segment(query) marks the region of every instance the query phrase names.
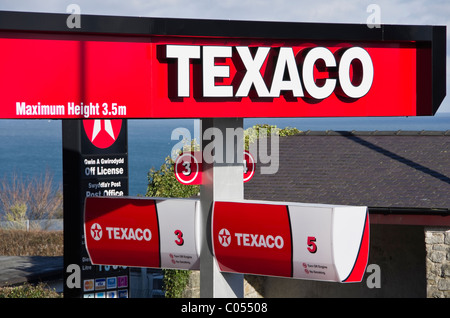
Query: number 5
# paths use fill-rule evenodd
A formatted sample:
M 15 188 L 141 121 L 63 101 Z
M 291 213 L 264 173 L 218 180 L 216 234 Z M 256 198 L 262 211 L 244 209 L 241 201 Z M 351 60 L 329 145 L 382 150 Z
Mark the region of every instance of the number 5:
M 309 236 L 307 239 L 307 243 L 308 247 L 307 250 L 311 253 L 316 253 L 317 249 L 316 243 L 316 238 L 312 236 Z

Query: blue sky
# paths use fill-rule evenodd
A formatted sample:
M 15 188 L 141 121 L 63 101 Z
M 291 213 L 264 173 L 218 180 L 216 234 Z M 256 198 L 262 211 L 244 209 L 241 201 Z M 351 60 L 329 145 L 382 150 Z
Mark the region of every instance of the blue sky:
M 370 4 L 375 4 L 379 10 L 382 24 L 446 25 L 450 27 L 450 2 L 446 0 L 327 0 L 221 0 L 114 0 L 107 1 L 80 0 L 0 0 L 0 10 L 65 13 L 69 4 L 77 4 L 81 10 L 81 14 L 116 15 L 127 16 L 162 17 L 219 19 L 273 21 L 310 22 L 352 23 L 367 23 L 367 19 L 373 13 L 367 9 Z M 450 63 L 449 29 L 447 35 L 447 91 L 450 92 L 450 79 L 448 70 Z M 441 106 L 439 112 L 450 112 L 450 99 L 448 96 Z

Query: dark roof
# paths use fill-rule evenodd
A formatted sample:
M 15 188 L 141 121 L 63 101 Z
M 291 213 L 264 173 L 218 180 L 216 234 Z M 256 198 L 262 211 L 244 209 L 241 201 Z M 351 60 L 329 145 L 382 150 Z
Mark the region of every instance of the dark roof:
M 306 131 L 297 135 L 279 138 L 279 150 L 280 162 L 278 172 L 274 174 L 261 174 L 258 168 L 252 180 L 245 184 L 244 198 L 247 199 L 352 205 L 361 205 L 371 207 L 416 208 L 450 208 L 450 131 L 442 132 L 421 131 L 417 132 L 398 131 L 394 132 L 337 132 L 333 131 L 319 132 Z

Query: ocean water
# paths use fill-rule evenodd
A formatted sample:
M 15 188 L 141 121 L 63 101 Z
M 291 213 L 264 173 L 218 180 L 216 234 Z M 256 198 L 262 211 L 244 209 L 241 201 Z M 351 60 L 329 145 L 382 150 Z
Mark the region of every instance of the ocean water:
M 62 183 L 62 145 L 61 120 L 4 120 L 0 121 L 0 177 L 9 177 L 14 173 L 22 177 L 41 175 L 48 169 L 52 174 L 56 183 Z M 145 194 L 147 183 L 147 173 L 151 167 L 159 168 L 179 140 L 171 140 L 172 131 L 177 128 L 187 128 L 194 137 L 194 127 L 200 121 L 187 119 L 177 120 L 128 120 L 129 195 Z M 244 129 L 257 124 L 271 124 L 281 128 L 288 127 L 294 127 L 304 131 L 309 130 L 322 131 L 320 130 L 393 131 L 401 130 L 418 131 L 424 130 L 443 131 L 450 130 L 450 113 L 445 113 L 430 117 L 407 117 L 359 118 L 308 118 L 280 119 L 258 118 L 244 120 Z

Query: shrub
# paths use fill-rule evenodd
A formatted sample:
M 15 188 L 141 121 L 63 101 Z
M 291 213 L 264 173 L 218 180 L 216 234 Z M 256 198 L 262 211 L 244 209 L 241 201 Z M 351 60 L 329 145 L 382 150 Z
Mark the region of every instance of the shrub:
M 33 231 L 15 230 L 0 230 L 0 240 L 3 244 L 0 244 L 0 255 L 9 256 L 63 256 L 63 234 L 61 231 L 57 232 Z M 0 288 L 0 298 L 61 298 L 62 295 L 51 289 L 44 283 L 40 283 L 36 285 L 26 283 L 18 286 L 9 286 Z
M 8 221 L 21 221 L 26 219 L 35 220 L 49 218 L 62 217 L 63 211 L 63 196 L 61 186 L 55 186 L 52 174 L 47 170 L 43 175 L 24 178 L 14 173 L 9 177 L 3 177 L 0 181 L 0 213 L 3 213 L 3 218 Z
M 39 283 L 38 285 L 24 284 L 18 286 L 12 287 L 6 287 L 0 288 L 0 298 L 62 298 L 62 295 L 51 289 L 44 283 Z
M 54 231 L 50 232 L 46 231 L 35 231 L 15 230 L 11 229 L 5 230 L 0 230 L 0 239 L 2 243 L 0 246 L 0 255 L 9 256 L 63 256 L 63 235 L 62 231 Z

